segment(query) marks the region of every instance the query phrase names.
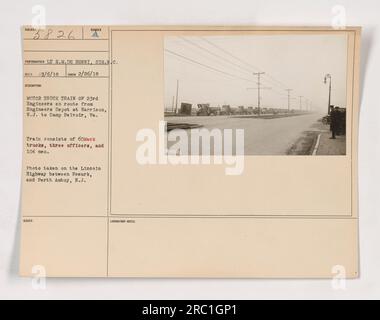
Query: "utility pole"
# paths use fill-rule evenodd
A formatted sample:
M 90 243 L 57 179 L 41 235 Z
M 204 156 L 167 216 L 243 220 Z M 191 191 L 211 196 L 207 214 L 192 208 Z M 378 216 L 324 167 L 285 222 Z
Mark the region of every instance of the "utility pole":
M 290 96 L 290 92 L 294 90 L 292 89 L 285 89 L 288 93 L 288 114 L 290 111 L 290 98 L 291 100 Z
M 327 80 L 329 80 L 329 87 L 328 104 L 328 114 L 330 114 L 331 98 L 332 80 L 332 78 L 330 74 L 326 74 L 324 79 L 324 83 L 327 84 Z
M 173 94 L 172 101 L 172 112 L 174 112 L 174 104 L 175 98 Z
M 258 113 L 259 117 L 261 113 L 261 105 L 260 107 L 261 98 L 260 94 L 261 80 L 260 82 L 261 75 L 263 75 L 266 73 L 264 72 L 256 72 L 258 73 L 253 73 L 254 76 L 255 74 L 258 78 L 257 86 L 258 94 Z
M 177 80 L 176 94 L 175 109 L 175 114 L 177 114 L 178 104 L 178 98 L 179 84 L 179 80 Z
M 300 109 L 302 112 L 302 100 L 303 96 L 299 96 L 300 100 Z
M 253 75 L 258 77 L 257 86 L 257 88 L 247 88 L 248 90 L 250 89 L 254 89 L 258 91 L 257 96 L 258 94 L 258 100 L 257 104 L 258 108 L 258 116 L 260 116 L 261 112 L 261 90 L 266 89 L 272 89 L 268 87 L 262 87 L 261 84 L 261 75 L 263 75 L 266 73 L 264 72 L 256 72 L 258 73 L 253 73 Z

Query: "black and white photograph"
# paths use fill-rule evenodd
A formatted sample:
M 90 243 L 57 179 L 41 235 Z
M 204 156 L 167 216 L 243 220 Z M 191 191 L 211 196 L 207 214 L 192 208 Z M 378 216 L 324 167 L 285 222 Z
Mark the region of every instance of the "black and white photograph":
M 254 34 L 256 35 L 228 35 L 214 36 L 202 35 L 169 36 L 165 38 L 164 50 L 165 98 L 164 118 L 167 123 L 167 130 L 184 129 L 191 133 L 199 128 L 211 130 L 240 129 L 244 130 L 244 155 L 346 155 L 347 49 L 348 44 L 347 35 L 333 34 L 328 35 L 314 34 L 279 35 Z M 193 154 L 199 152 L 191 150 Z

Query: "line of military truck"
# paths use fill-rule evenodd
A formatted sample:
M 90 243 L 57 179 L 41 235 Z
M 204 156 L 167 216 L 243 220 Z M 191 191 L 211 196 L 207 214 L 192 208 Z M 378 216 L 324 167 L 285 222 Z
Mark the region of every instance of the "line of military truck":
M 232 107 L 229 105 L 223 105 L 220 107 L 211 107 L 210 104 L 197 104 L 197 108 L 193 108 L 193 104 L 182 102 L 178 110 L 172 109 L 166 109 L 165 116 L 209 116 L 232 115 L 254 115 L 259 114 L 259 109 L 256 107 L 243 107 L 245 106 Z M 260 114 L 273 114 L 286 113 L 290 112 L 294 114 L 295 110 L 292 110 L 277 108 L 260 108 Z

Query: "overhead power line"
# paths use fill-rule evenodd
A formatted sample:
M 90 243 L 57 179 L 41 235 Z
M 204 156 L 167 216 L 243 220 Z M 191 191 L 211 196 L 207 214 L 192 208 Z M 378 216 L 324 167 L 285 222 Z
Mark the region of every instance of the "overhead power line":
M 195 43 L 184 37 L 180 37 L 182 40 L 200 49 L 205 51 L 211 55 L 220 59 L 228 63 L 229 64 L 239 68 L 245 72 L 249 74 L 251 74 L 251 72 L 252 71 L 248 70 L 240 65 L 230 61 L 222 56 L 215 53 L 207 49 L 196 43 Z
M 168 49 L 165 49 L 165 51 L 173 55 L 181 58 L 188 61 L 201 66 L 208 69 L 228 76 L 233 78 L 241 80 L 251 82 L 255 82 L 252 80 L 240 77 L 235 75 L 218 69 L 200 62 L 193 59 L 180 54 L 175 52 Z
M 254 69 L 254 71 L 256 71 L 261 72 L 260 68 L 257 67 L 249 63 L 238 57 L 221 47 L 217 45 L 211 41 L 203 37 L 199 37 L 204 41 L 207 42 L 207 43 L 223 52 L 229 56 L 233 58 L 252 69 Z M 272 82 L 276 82 L 278 87 L 278 85 L 279 83 L 281 87 L 287 88 L 287 86 L 282 82 L 276 79 L 272 76 L 266 73 L 266 77 L 272 80 Z M 249 70 L 252 72 L 253 70 Z
M 215 72 L 223 74 L 236 79 L 253 83 L 257 83 L 253 80 L 252 80 L 224 71 L 207 64 L 203 63 L 179 53 L 168 49 L 164 50 L 169 53 L 185 60 L 188 62 L 196 64 Z M 274 92 L 280 96 L 286 96 L 273 88 L 271 88 Z M 247 71 L 249 74 L 253 74 L 251 72 Z
M 200 37 L 203 41 L 216 48 L 225 54 L 231 57 L 250 68 L 244 67 L 206 48 L 184 37 L 179 37 L 182 41 L 207 53 L 212 56 L 217 58 L 228 64 L 238 68 L 243 71 L 249 74 L 253 74 L 251 69 L 258 70 L 260 69 L 256 67 L 247 62 L 214 43 L 206 38 Z M 212 65 L 201 62 L 174 51 L 165 48 L 165 51 L 173 55 L 186 61 L 200 66 L 209 70 L 210 71 L 225 75 L 231 78 L 243 81 L 251 82 L 255 83 L 253 80 L 245 78 L 235 74 L 220 69 L 212 66 Z M 254 76 L 255 75 L 259 74 L 272 80 L 277 87 L 281 87 L 277 84 L 287 87 L 281 82 L 270 75 L 262 71 L 254 72 Z M 282 92 L 282 87 L 280 92 L 274 88 L 270 88 L 273 92 L 282 97 L 288 97 L 288 110 L 290 104 L 289 99 L 291 99 L 289 96 L 290 93 L 287 95 Z M 260 85 L 263 84 L 263 78 L 259 78 Z M 300 100 L 300 108 L 302 108 L 302 103 Z M 265 81 L 269 81 L 268 79 L 264 79 Z

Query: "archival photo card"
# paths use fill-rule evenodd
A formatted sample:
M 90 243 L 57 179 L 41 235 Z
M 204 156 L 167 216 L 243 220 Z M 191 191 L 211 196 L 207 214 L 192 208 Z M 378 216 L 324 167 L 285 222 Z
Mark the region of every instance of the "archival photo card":
M 344 270 L 346 277 L 355 278 L 359 276 L 357 176 L 360 55 L 361 27 L 338 30 L 328 27 L 187 26 L 69 26 L 23 27 L 24 107 L 22 201 L 20 275 L 33 276 L 38 272 L 50 277 L 168 277 L 259 278 L 332 278 L 337 270 Z

